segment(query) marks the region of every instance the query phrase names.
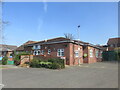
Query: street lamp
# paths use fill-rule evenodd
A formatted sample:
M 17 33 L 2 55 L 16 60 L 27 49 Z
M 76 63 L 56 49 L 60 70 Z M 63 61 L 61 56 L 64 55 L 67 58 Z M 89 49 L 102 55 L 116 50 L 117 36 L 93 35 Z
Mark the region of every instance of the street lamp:
M 79 24 L 78 26 L 78 30 L 77 28 L 78 34 L 78 48 L 80 45 L 80 28 L 79 30 L 80 26 Z M 79 56 L 78 61 L 78 65 L 80 65 L 80 50 L 79 52 Z
M 78 34 L 78 40 L 80 40 L 80 28 L 79 30 L 80 26 L 79 24 L 78 26 L 78 30 L 77 28 Z

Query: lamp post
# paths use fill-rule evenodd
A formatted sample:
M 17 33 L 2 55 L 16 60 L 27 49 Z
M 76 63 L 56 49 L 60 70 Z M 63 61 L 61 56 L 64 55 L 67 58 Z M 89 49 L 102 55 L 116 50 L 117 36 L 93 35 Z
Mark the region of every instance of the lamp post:
M 79 30 L 80 26 L 79 24 L 78 26 L 78 30 L 77 28 L 78 34 L 78 40 L 80 40 L 80 28 Z
M 79 30 L 80 26 L 79 24 L 78 26 L 78 30 L 77 28 L 78 34 L 78 49 L 80 45 L 80 41 L 79 43 L 80 39 L 80 28 Z M 79 56 L 78 60 L 78 64 L 80 67 L 80 51 L 78 51 L 79 53 L 78 52 Z

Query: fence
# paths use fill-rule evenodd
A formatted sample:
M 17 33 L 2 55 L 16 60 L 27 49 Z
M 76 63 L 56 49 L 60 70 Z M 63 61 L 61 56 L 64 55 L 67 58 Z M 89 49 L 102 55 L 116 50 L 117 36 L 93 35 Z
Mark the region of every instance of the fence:
M 105 51 L 102 53 L 103 61 L 112 61 L 120 59 L 118 57 L 118 56 L 117 52 L 113 51 Z

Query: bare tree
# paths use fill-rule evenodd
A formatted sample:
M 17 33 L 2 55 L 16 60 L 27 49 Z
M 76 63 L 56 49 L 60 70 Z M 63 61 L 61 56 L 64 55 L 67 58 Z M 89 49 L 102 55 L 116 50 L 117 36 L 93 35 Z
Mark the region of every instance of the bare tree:
M 73 34 L 69 33 L 66 33 L 64 34 L 65 38 L 72 40 L 74 39 L 74 38 Z

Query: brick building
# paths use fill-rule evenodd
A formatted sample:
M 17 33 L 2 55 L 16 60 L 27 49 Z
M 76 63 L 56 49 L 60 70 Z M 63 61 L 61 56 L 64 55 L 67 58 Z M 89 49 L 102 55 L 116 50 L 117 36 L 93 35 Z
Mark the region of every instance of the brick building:
M 31 44 L 37 42 L 35 41 L 30 41 L 30 40 L 26 42 L 22 45 L 15 49 L 15 50 L 17 53 L 22 52 L 26 51 L 25 50 L 24 48 L 27 44 Z
M 10 45 L 0 44 L 0 56 L 5 56 L 10 57 L 11 54 L 13 54 L 13 52 L 17 47 L 18 46 Z
M 62 37 L 58 37 L 60 38 L 55 38 L 47 40 L 37 42 L 25 45 L 24 46 L 24 51 L 29 52 L 31 52 L 31 54 L 40 56 L 40 55 L 45 57 L 48 58 L 55 58 L 59 57 L 60 58 L 64 58 L 66 60 L 66 64 L 69 65 L 78 65 L 84 63 L 93 63 L 99 61 L 103 60 L 102 59 L 101 54 L 102 54 L 102 50 L 101 48 L 91 44 L 85 42 L 74 40 L 67 39 Z
M 107 43 L 108 47 L 108 51 L 112 51 L 116 48 L 120 48 L 120 38 L 110 38 Z

